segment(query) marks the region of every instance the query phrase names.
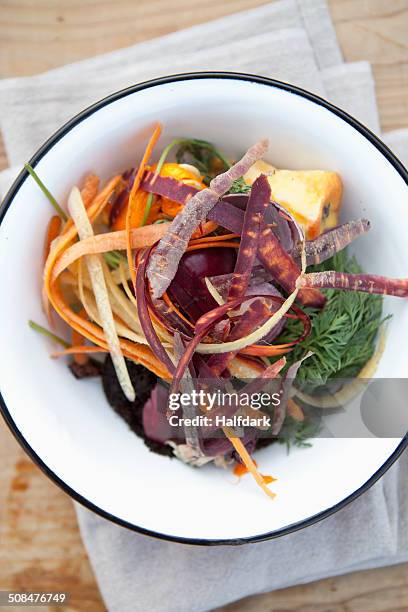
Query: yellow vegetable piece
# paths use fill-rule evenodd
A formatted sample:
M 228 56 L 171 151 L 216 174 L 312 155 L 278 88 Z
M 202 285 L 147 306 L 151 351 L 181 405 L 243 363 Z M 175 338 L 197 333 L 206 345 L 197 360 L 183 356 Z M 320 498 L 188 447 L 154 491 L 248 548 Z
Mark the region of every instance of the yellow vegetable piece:
M 176 164 L 178 163 L 165 162 L 160 171 L 160 176 L 167 177 L 171 177 L 177 180 L 185 182 L 186 181 L 193 181 L 200 182 L 202 177 L 197 175 L 195 171 L 193 173 L 193 168 L 195 168 L 191 166 L 191 170 L 187 165 Z M 152 165 L 151 170 L 155 171 L 157 165 Z
M 254 164 L 244 177 L 245 181 L 251 185 L 261 173 L 267 174 L 272 192 L 272 199 L 288 210 L 304 229 L 307 239 L 313 239 L 324 231 L 338 225 L 342 193 L 342 182 L 340 177 L 336 172 L 317 170 L 303 171 L 281 170 L 275 168 L 270 164 L 261 160 Z

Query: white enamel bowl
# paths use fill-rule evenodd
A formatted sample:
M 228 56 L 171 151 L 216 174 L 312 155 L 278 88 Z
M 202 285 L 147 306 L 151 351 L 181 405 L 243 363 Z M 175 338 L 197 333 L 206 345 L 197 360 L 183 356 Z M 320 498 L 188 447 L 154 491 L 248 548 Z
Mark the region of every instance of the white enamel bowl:
M 273 445 L 256 455 L 263 472 L 279 477 L 273 488 L 279 496 L 272 503 L 247 476 L 237 483 L 231 474 L 210 466 L 198 470 L 150 452 L 108 405 L 98 380 L 78 382 L 71 376 L 63 360 L 50 360 L 50 343 L 27 327 L 28 318 L 45 324 L 40 302 L 40 279 L 44 228 L 52 210 L 31 178 L 23 171 L 8 194 L 2 209 L 0 256 L 2 361 L 0 375 L 3 415 L 19 441 L 50 478 L 81 503 L 113 521 L 153 536 L 199 544 L 239 543 L 277 536 L 311 524 L 335 511 L 369 487 L 395 460 L 405 445 L 400 439 L 318 439 L 309 450 L 294 449 L 288 456 L 282 445 Z M 159 119 L 165 126 L 161 146 L 177 136 L 190 136 L 213 141 L 229 154 L 236 155 L 261 138 L 270 138 L 269 160 L 278 167 L 332 169 L 341 173 L 344 183 L 343 219 L 366 216 L 373 222 L 373 230 L 356 244 L 359 259 L 368 271 L 395 276 L 407 276 L 408 253 L 408 219 L 406 178 L 403 167 L 383 144 L 355 120 L 315 96 L 281 83 L 248 75 L 205 73 L 170 77 L 134 86 L 94 105 L 68 123 L 40 149 L 31 162 L 58 200 L 63 203 L 72 185 L 78 183 L 91 170 L 105 178 L 137 162 L 152 122 Z M 385 309 L 394 315 L 389 327 L 387 344 L 377 376 L 406 377 L 408 370 L 408 302 L 391 297 L 385 301 Z

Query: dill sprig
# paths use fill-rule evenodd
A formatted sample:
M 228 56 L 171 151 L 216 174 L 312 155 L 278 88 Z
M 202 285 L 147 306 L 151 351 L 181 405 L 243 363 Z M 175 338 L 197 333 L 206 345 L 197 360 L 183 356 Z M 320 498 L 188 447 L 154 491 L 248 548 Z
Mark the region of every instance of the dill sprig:
M 356 292 L 331 289 L 323 291 L 327 298 L 326 306 L 321 310 L 305 308 L 311 319 L 312 327 L 311 334 L 287 356 L 288 366 L 309 351 L 313 353 L 300 367 L 296 380 L 296 386 L 310 392 L 326 384 L 329 378 L 354 378 L 373 355 L 375 350 L 377 332 L 384 320 L 382 316 L 382 296 Z M 350 257 L 345 249 L 321 264 L 311 267 L 311 271 L 337 270 L 341 272 L 360 273 L 362 269 L 354 257 Z M 277 345 L 299 336 L 300 322 L 289 319 L 280 338 L 276 340 Z
M 204 140 L 184 138 L 179 138 L 172 140 L 164 149 L 158 161 L 155 172 L 159 174 L 171 150 L 177 145 L 176 158 L 177 163 L 190 163 L 196 167 L 203 175 L 203 182 L 208 185 L 211 179 L 221 172 L 230 168 L 230 164 L 226 157 L 211 143 Z M 142 225 L 146 224 L 150 212 L 154 197 L 151 192 L 147 199 L 144 215 L 142 221 Z
M 176 154 L 176 159 L 178 163 L 191 163 L 203 174 L 203 182 L 208 185 L 211 179 L 230 168 L 231 164 L 224 154 L 211 143 L 203 140 L 195 139 L 184 139 L 179 142 L 179 147 Z M 247 193 L 251 190 L 250 186 L 246 184 L 243 178 L 236 179 L 228 193 L 234 194 L 243 193 Z
M 320 418 L 315 415 L 308 415 L 303 422 L 299 422 L 288 416 L 286 416 L 283 426 L 279 434 L 278 440 L 280 444 L 285 444 L 288 452 L 292 446 L 299 448 L 308 448 L 312 446 L 312 444 L 309 440 L 317 436 L 321 428 Z
M 231 189 L 229 191 L 230 194 L 248 194 L 251 190 L 251 186 L 246 183 L 243 177 L 240 178 L 235 180 L 232 185 Z
M 221 172 L 228 170 L 231 165 L 227 158 L 211 143 L 204 140 L 196 139 L 185 139 L 180 142 L 179 147 L 176 153 L 176 157 L 177 163 L 191 163 L 200 171 L 203 176 L 203 181 L 207 184 L 216 176 Z

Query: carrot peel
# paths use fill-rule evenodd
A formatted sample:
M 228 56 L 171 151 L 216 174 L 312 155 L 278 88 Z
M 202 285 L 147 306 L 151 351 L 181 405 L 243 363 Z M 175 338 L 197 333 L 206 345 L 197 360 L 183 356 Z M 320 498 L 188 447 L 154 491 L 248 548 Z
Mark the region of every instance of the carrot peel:
M 154 147 L 160 136 L 162 129 L 161 123 L 157 123 L 155 128 L 144 153 L 134 180 L 129 196 L 129 201 L 126 216 L 126 246 L 127 258 L 132 282 L 135 283 L 136 278 L 132 256 L 131 237 L 130 235 L 132 218 L 134 224 L 139 227 L 142 223 L 144 212 L 143 210 L 138 211 L 138 216 L 140 216 L 140 220 L 134 220 L 135 215 L 134 210 L 136 203 L 136 196 L 148 162 Z

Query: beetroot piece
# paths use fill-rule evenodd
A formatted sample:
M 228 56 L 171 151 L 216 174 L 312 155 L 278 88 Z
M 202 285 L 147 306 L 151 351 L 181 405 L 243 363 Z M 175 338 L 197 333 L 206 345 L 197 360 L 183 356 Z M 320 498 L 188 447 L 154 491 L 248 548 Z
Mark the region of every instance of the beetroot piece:
M 220 274 L 228 274 L 233 271 L 236 259 L 236 255 L 235 250 L 221 247 L 202 249 L 186 253 L 181 260 L 176 275 L 171 284 L 168 290 L 169 296 L 173 301 L 176 301 L 181 308 L 194 322 L 205 313 L 217 307 L 217 304 L 209 292 L 204 282 L 204 278 Z
M 179 427 L 171 426 L 166 416 L 169 392 L 162 384 L 158 383 L 151 392 L 151 396 L 145 404 L 143 410 L 143 427 L 145 435 L 152 440 L 163 444 L 169 440 L 175 438 L 182 443 L 182 432 Z
M 75 360 L 70 363 L 68 367 L 75 378 L 78 379 L 97 377 L 101 375 L 102 364 L 94 359 L 88 359 L 86 363 L 82 364 L 75 361 Z
M 165 445 L 161 442 L 148 438 L 143 427 L 143 412 L 145 403 L 149 400 L 150 395 L 157 382 L 157 377 L 144 367 L 129 360 L 125 360 L 131 380 L 136 392 L 136 398 L 134 402 L 130 402 L 125 396 L 121 388 L 116 375 L 110 355 L 108 355 L 102 367 L 102 380 L 104 392 L 109 404 L 115 411 L 128 425 L 130 429 L 140 437 L 143 438 L 146 445 L 149 449 L 157 453 L 173 457 L 173 452 L 170 446 Z

